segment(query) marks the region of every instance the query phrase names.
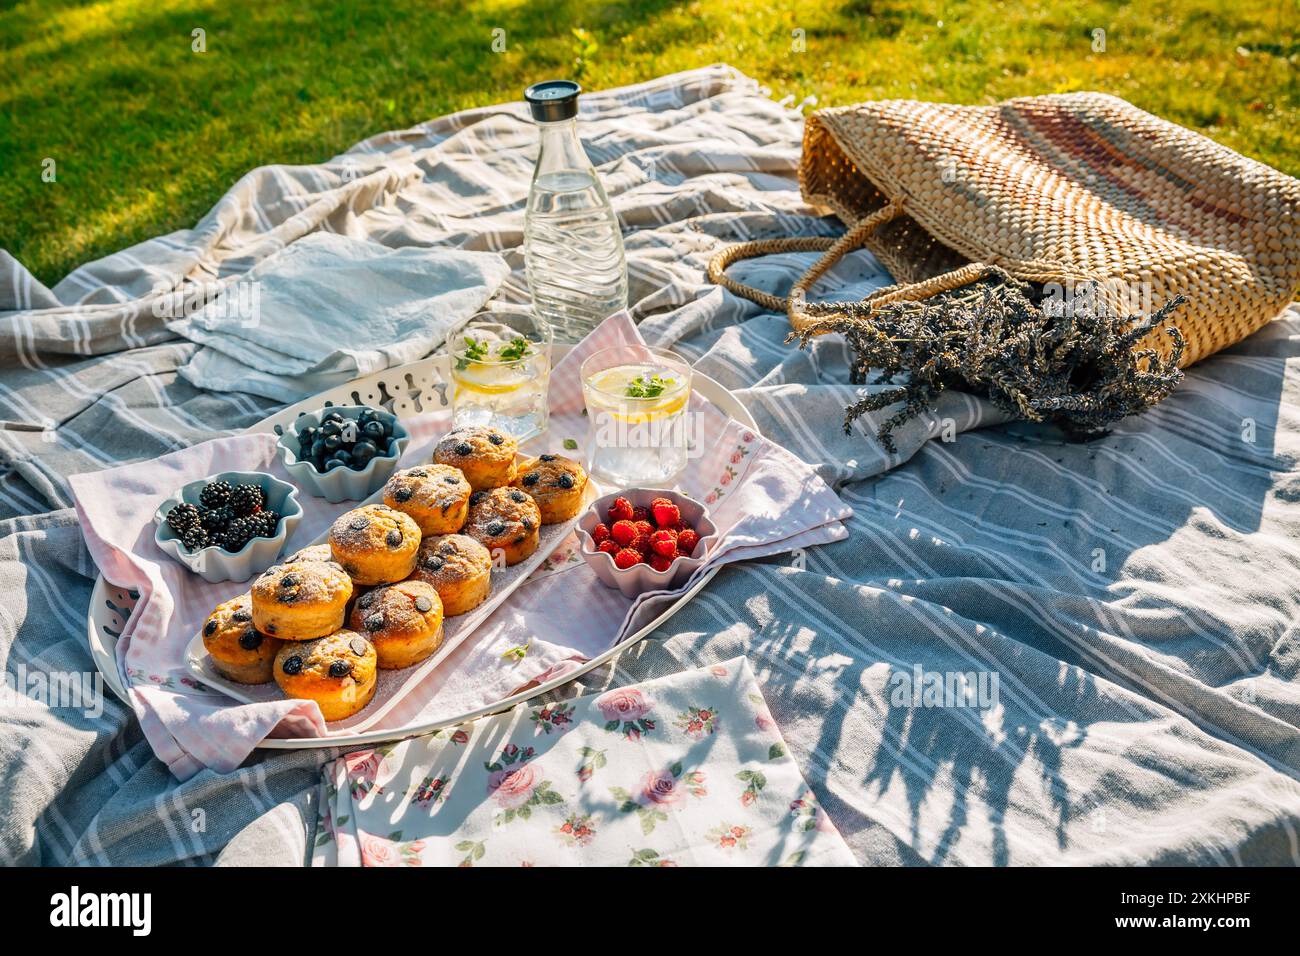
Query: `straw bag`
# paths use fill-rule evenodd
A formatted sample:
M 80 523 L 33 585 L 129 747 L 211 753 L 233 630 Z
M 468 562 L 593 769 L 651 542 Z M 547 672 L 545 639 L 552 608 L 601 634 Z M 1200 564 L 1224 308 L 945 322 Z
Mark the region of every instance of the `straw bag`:
M 786 311 L 796 333 L 828 331 L 834 304 L 807 302 L 811 286 L 840 256 L 859 246 L 868 248 L 900 283 L 875 293 L 851 315 L 865 323 L 879 306 L 927 299 L 997 274 L 1052 288 L 1090 288 L 1113 313 L 1133 316 L 1182 294 L 1187 301 L 1170 320 L 1185 340 L 1175 364 L 1187 366 L 1249 335 L 1284 310 L 1300 285 L 1300 182 L 1107 94 L 1078 93 L 1014 99 L 994 106 L 961 106 L 904 101 L 881 101 L 819 111 L 807 119 L 799 177 L 805 201 L 832 209 L 849 227 L 841 238 L 766 239 L 725 248 L 709 264 L 710 280 L 776 311 Z M 787 300 L 728 279 L 725 267 L 744 257 L 794 250 L 826 253 L 794 285 Z M 1134 344 L 1170 355 L 1170 340 L 1156 329 Z

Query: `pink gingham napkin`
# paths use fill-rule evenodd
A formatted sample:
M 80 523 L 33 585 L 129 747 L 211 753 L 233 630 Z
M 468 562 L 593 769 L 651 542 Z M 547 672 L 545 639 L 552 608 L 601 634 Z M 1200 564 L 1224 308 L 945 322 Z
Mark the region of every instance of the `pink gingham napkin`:
M 184 483 L 226 470 L 258 470 L 290 481 L 275 456 L 275 435 L 260 433 L 215 439 L 148 462 L 72 477 L 71 483 L 85 539 L 102 574 L 115 585 L 137 589 L 141 596 L 117 644 L 118 667 L 148 741 L 177 777 L 184 779 L 206 766 L 223 773 L 237 767 L 266 736 L 323 736 L 330 733 L 314 702 L 290 700 L 243 705 L 201 685 L 188 671 L 184 651 L 213 606 L 246 590 L 252 582 L 208 584 L 162 553 L 154 544 L 152 516 L 158 504 Z M 600 584 L 580 556 L 576 537 L 570 535 L 532 576 L 372 730 L 455 716 L 484 707 L 528 685 L 563 674 L 652 619 L 674 596 L 644 596 L 634 602 Z M 703 417 L 702 439 L 677 484 L 680 490 L 706 503 L 719 530 L 719 540 L 706 567 L 841 539 L 848 534 L 841 523 L 851 513 L 807 464 L 731 419 L 696 394 L 690 409 Z M 583 446 L 587 434 L 578 368 L 587 356 L 607 346 L 643 342 L 630 318 L 623 312 L 606 320 L 554 367 L 549 394 L 551 421 L 548 433 L 526 446 L 527 451 L 560 450 L 568 438 Z M 284 549 L 289 554 L 323 534 L 335 517 L 356 503 L 332 504 L 303 492 L 298 496 L 305 514 Z M 443 409 L 407 421 L 412 438 L 400 467 L 428 461 L 435 441 L 450 428 L 450 411 Z

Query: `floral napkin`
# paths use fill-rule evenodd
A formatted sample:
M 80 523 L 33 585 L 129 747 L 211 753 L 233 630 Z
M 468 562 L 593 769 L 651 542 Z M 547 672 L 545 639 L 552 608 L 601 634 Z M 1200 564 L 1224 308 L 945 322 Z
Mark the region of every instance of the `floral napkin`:
M 542 705 L 522 705 L 502 714 L 428 736 L 346 755 L 325 766 L 319 793 L 317 838 L 310 863 L 315 866 L 520 866 L 855 865 L 848 848 L 815 799 L 783 742 L 744 657 L 605 693 Z

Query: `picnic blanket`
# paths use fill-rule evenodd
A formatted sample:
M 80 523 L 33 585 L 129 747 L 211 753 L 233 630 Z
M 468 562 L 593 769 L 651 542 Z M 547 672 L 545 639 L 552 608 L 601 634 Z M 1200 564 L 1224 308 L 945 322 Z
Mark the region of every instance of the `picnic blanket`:
M 929 419 L 913 421 L 891 457 L 874 441 L 874 419 L 840 434 L 841 408 L 852 395 L 843 343 L 827 337 L 805 353 L 783 344 L 788 322 L 705 282 L 704 263 L 722 244 L 774 234 L 838 235 L 840 224 L 801 203 L 795 178 L 802 118 L 733 69 L 715 66 L 585 97 L 581 131 L 625 228 L 632 308 L 648 341 L 678 350 L 741 397 L 765 434 L 815 465 L 854 510 L 848 540 L 787 557 L 732 565 L 646 641 L 565 689 L 565 696 L 643 681 L 744 656 L 813 794 L 863 864 L 1300 863 L 1300 474 L 1300 310 L 1196 367 L 1166 403 L 1089 444 L 1072 444 L 1050 429 L 1005 421 L 980 400 L 949 392 Z M 276 407 L 265 399 L 198 391 L 175 374 L 196 348 L 173 337 L 147 306 L 156 281 L 186 275 L 231 279 L 303 235 L 326 230 L 394 247 L 435 244 L 499 251 L 513 269 L 499 295 L 522 302 L 521 216 L 536 139 L 521 103 L 463 112 L 369 140 L 317 167 L 263 167 L 242 178 L 196 228 L 158 238 L 80 268 L 49 290 L 2 252 L 0 259 L 0 436 L 0 647 L 7 674 L 93 673 L 84 630 L 94 570 L 69 507 L 67 475 L 156 455 L 253 424 Z M 229 775 L 204 771 L 179 784 L 150 752 L 127 709 L 109 696 L 99 713 L 0 700 L 0 863 L 302 863 L 314 838 L 319 767 L 338 751 L 261 755 Z M 826 279 L 820 294 L 856 297 L 889 280 L 866 253 L 854 253 Z M 735 267 L 745 282 L 779 293 L 809 265 L 810 255 L 786 254 Z M 944 692 L 966 674 L 980 691 L 973 703 Z

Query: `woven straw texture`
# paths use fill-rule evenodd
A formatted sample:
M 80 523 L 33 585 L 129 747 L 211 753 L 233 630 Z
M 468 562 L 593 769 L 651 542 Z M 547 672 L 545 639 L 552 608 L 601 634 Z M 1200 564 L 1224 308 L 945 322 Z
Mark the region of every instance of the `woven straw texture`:
M 991 106 L 961 106 L 904 101 L 881 101 L 818 111 L 806 123 L 799 181 L 806 201 L 832 209 L 854 232 L 797 284 L 787 308 L 797 329 L 814 318 L 803 313 L 803 293 L 839 254 L 858 244 L 869 248 L 902 283 L 931 282 L 892 290 L 872 302 L 921 298 L 979 277 L 983 266 L 998 266 L 1020 280 L 1065 285 L 1091 281 L 1107 306 L 1121 312 L 1151 311 L 1180 292 L 1189 300 L 1172 317 L 1188 342 L 1180 364 L 1188 365 L 1247 336 L 1284 310 L 1300 285 L 1300 181 L 1239 155 L 1205 137 L 1104 94 L 1078 93 L 1017 99 Z M 1167 348 L 1154 332 L 1142 345 Z M 735 249 L 727 262 L 755 253 Z

